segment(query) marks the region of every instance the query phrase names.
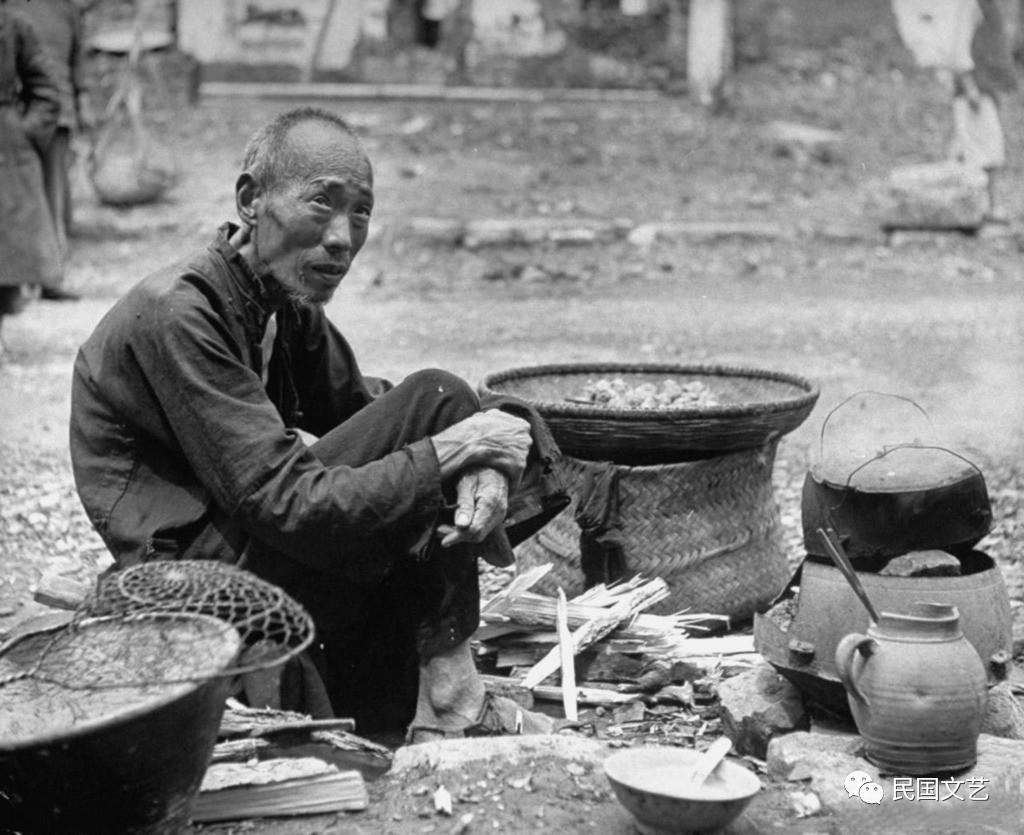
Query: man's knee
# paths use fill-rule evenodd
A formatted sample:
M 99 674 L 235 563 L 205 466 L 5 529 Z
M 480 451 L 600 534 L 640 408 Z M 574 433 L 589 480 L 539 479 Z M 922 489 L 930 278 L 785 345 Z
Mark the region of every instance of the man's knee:
M 413 373 L 406 377 L 403 383 L 415 387 L 422 396 L 429 398 L 447 413 L 451 422 L 457 422 L 478 411 L 480 405 L 478 396 L 471 386 L 464 380 L 456 375 L 440 369 L 424 369 Z

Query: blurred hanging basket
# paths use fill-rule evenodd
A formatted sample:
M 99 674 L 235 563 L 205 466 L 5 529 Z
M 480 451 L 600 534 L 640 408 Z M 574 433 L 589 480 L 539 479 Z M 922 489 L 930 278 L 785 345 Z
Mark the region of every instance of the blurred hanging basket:
M 178 179 L 178 169 L 171 147 L 159 139 L 146 124 L 142 102 L 141 56 L 144 48 L 141 31 L 137 26 L 135 37 L 120 81 L 105 111 L 101 128 L 96 133 L 88 165 L 89 178 L 101 203 L 122 207 L 152 203 L 162 198 Z

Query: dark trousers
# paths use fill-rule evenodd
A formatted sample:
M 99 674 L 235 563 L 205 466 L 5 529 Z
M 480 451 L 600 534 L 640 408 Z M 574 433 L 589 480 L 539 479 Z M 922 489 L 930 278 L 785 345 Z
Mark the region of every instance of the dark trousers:
M 475 557 L 464 547 L 441 549 L 429 535 L 425 547 L 410 554 L 407 534 L 400 545 L 386 535 L 353 543 L 338 542 L 337 561 L 349 560 L 358 565 L 379 564 L 387 570 L 369 579 L 354 579 L 350 574 L 318 572 L 259 542 L 250 542 L 244 562 L 246 568 L 281 587 L 309 610 L 317 626 L 317 642 L 310 655 L 322 679 L 335 715 L 355 718 L 358 732 L 373 733 L 398 729 L 409 723 L 415 710 L 419 661 L 460 644 L 471 636 L 479 624 L 479 586 Z M 327 465 L 360 466 L 440 431 L 478 411 L 478 397 L 465 382 L 443 371 L 418 371 L 312 445 L 311 450 Z M 288 684 L 283 687 L 284 707 L 309 708 L 309 694 L 287 696 Z M 308 675 L 303 679 L 292 670 L 291 681 L 301 679 L 308 690 Z

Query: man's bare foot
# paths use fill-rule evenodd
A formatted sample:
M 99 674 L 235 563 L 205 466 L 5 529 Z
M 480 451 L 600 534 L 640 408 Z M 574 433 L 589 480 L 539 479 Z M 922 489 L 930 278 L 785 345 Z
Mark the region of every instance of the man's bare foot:
M 435 728 L 441 732 L 458 733 L 477 720 L 484 704 L 485 690 L 477 672 L 472 657 L 468 640 L 447 652 L 433 657 L 419 667 L 419 689 L 416 713 L 412 723 L 414 727 Z
M 419 742 L 448 737 L 508 733 L 551 733 L 555 729 L 556 721 L 542 714 L 522 710 L 513 700 L 488 694 L 476 670 L 468 640 L 448 652 L 434 657 L 420 666 L 419 692 L 416 713 L 410 726 L 407 741 Z

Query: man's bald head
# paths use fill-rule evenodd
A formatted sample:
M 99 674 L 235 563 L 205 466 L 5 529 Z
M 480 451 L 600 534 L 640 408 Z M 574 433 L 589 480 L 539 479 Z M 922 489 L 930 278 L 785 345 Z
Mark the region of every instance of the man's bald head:
M 249 174 L 260 192 L 265 192 L 285 180 L 306 176 L 310 169 L 329 161 L 321 158 L 326 155 L 353 164 L 364 162 L 369 172 L 369 162 L 361 142 L 349 125 L 339 116 L 321 108 L 303 107 L 283 113 L 254 134 L 245 148 L 242 166 L 243 172 Z

